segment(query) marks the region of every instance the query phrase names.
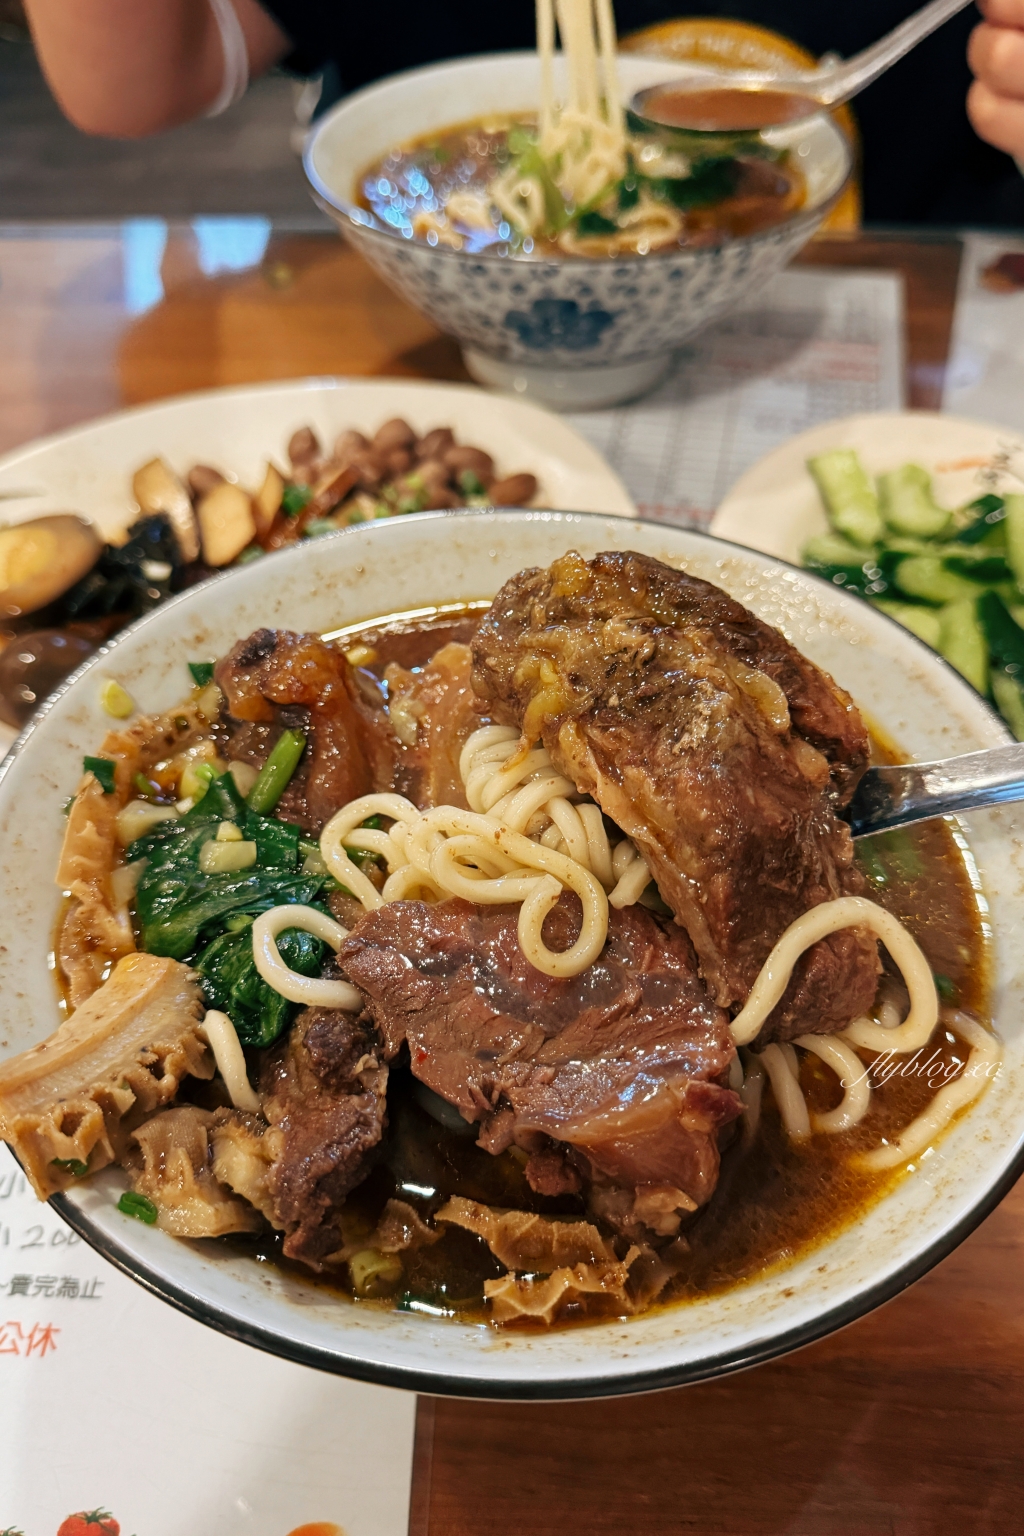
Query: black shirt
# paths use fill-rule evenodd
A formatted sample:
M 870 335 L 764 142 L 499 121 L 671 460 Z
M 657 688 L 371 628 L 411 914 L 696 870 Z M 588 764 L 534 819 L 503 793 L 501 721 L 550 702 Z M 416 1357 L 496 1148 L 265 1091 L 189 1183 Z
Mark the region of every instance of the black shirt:
M 979 16 L 973 4 L 937 31 L 858 98 L 854 106 L 862 137 L 864 216 L 868 223 L 1010 227 L 1024 225 L 1024 181 L 1011 158 L 980 141 L 968 122 L 964 100 L 971 79 L 966 60 L 967 39 Z M 344 0 L 260 0 L 295 44 L 287 65 L 302 74 L 326 70 L 345 92 L 405 68 L 458 56 L 535 46 L 534 0 L 458 0 L 346 4 Z M 875 41 L 918 7 L 921 0 L 855 0 L 842 5 L 815 0 L 701 0 L 699 15 L 750 21 L 787 36 L 819 56 L 830 51 L 846 57 Z M 679 0 L 615 0 L 619 36 L 679 15 Z

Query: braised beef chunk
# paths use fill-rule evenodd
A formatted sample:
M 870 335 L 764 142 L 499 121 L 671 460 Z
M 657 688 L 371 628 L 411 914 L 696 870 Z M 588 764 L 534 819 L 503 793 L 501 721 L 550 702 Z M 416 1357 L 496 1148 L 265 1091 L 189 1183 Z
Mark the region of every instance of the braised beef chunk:
M 327 1009 L 306 1009 L 299 1015 L 289 1037 L 267 1058 L 262 1077 L 265 1112 L 277 1144 L 269 1177 L 274 1223 L 286 1231 L 284 1253 L 319 1270 L 325 1258 L 341 1247 L 343 1241 L 335 1220 L 347 1195 L 366 1176 L 383 1133 L 388 1067 L 380 1063 L 379 1047 L 372 1025 L 349 1014 Z
M 676 1210 L 691 1209 L 709 1199 L 719 1173 L 718 1131 L 741 1111 L 739 1099 L 720 1083 L 735 1053 L 725 1015 L 711 1003 L 698 976 L 692 947 L 683 930 L 640 907 L 610 912 L 609 940 L 600 958 L 582 974 L 559 980 L 541 974 L 524 958 L 517 937 L 518 907 L 473 905 L 455 899 L 441 903 L 397 902 L 366 914 L 344 942 L 337 960 L 366 995 L 389 1060 L 408 1042 L 412 1072 L 481 1129 L 480 1143 L 497 1154 L 514 1142 L 534 1155 L 558 1148 L 558 1155 L 532 1158 L 526 1172 L 534 1189 L 553 1193 L 574 1190 L 584 1178 L 624 1188 L 637 1197 L 657 1187 Z M 577 899 L 565 895 L 545 923 L 545 942 L 567 948 L 579 934 Z
M 460 753 L 469 735 L 483 723 L 471 682 L 472 655 L 468 645 L 453 642 L 438 650 L 421 670 L 414 673 L 391 663 L 386 672 L 389 695 L 388 711 L 392 728 L 401 736 L 405 750 L 400 769 L 403 791 L 421 808 L 447 804 L 467 808 L 459 766 Z
M 396 664 L 411 671 L 425 666 L 438 651 L 450 644 L 469 644 L 479 624 L 480 613 L 464 612 L 458 614 L 441 614 L 429 619 L 398 619 L 379 626 L 360 630 L 357 645 L 374 652 L 376 665 Z
M 513 577 L 499 593 L 473 640 L 473 684 L 495 717 L 543 740 L 555 764 L 641 847 L 663 897 L 693 941 L 703 975 L 717 1003 L 732 1010 L 742 1004 L 773 944 L 792 921 L 820 902 L 863 891 L 848 830 L 835 813 L 847 803 L 866 765 L 869 738 L 851 697 L 777 632 L 718 588 L 638 553 L 606 553 L 587 561 L 575 554 Z M 840 1029 L 871 1005 L 878 972 L 877 944 L 859 930 L 845 930 L 810 949 L 758 1041 Z
M 238 644 L 216 667 L 215 676 L 227 702 L 229 737 L 226 748 L 229 757 L 261 766 L 284 728 L 296 729 L 309 736 L 305 753 L 277 808 L 278 815 L 316 833 L 342 805 L 373 788 L 359 717 L 352 701 L 349 665 L 344 656 L 314 635 L 263 629 Z

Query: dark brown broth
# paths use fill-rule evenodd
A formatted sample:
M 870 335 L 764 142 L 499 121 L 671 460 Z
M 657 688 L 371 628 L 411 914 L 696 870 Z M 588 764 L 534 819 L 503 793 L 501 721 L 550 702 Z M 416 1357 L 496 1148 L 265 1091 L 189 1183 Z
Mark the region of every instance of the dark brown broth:
M 702 132 L 730 132 L 759 130 L 792 122 L 820 110 L 816 102 L 802 93 L 767 89 L 751 89 L 724 87 L 687 90 L 677 87 L 668 86 L 644 99 L 643 114 L 653 121 L 666 126 Z
M 757 1131 L 748 1145 L 737 1131 L 723 1153 L 720 1183 L 710 1204 L 697 1213 L 684 1232 L 691 1249 L 688 1261 L 659 1306 L 699 1299 L 788 1264 L 851 1224 L 903 1175 L 902 1170 L 869 1175 L 854 1167 L 853 1154 L 891 1138 L 927 1106 L 944 1073 L 965 1061 L 970 1049 L 940 1028 L 911 1073 L 892 1076 L 874 1088 L 870 1113 L 853 1131 L 839 1135 L 817 1134 L 800 1146 L 788 1140 L 768 1090 Z M 967 846 L 949 824 L 938 820 L 858 843 L 858 858 L 871 883 L 869 894 L 904 922 L 926 953 L 947 1001 L 986 1020 L 989 977 L 984 909 Z M 585 1214 L 580 1197 L 548 1199 L 531 1191 L 515 1148 L 496 1158 L 478 1148 L 472 1138 L 443 1129 L 416 1103 L 410 1071 L 399 1061 L 388 1088 L 389 1123 L 379 1164 L 346 1203 L 346 1214 L 370 1233 L 387 1198 L 397 1195 L 428 1218 L 454 1193 L 489 1204 L 553 1214 Z M 482 1295 L 483 1282 L 504 1272 L 481 1240 L 450 1227 L 435 1246 L 404 1255 L 404 1278 L 396 1296 L 359 1304 L 419 1311 L 485 1323 L 489 1316 Z M 384 620 L 345 632 L 336 642 L 348 651 L 361 644 L 374 654 L 365 664 L 379 679 L 391 661 L 414 670 L 446 642 L 469 639 L 479 620 L 480 603 L 467 610 Z M 280 1233 L 227 1241 L 345 1299 L 352 1299 L 342 1280 L 317 1278 L 282 1256 Z M 802 1060 L 802 1085 L 812 1114 L 834 1107 L 841 1095 L 836 1079 L 814 1056 Z M 899 761 L 899 752 L 875 732 L 874 761 Z M 599 1314 L 580 1312 L 562 1324 L 599 1320 Z
M 485 192 L 489 184 L 509 163 L 508 138 L 511 127 L 534 128 L 535 120 L 524 116 L 508 127 L 491 126 L 479 121 L 455 125 L 399 146 L 361 173 L 356 190 L 356 201 L 384 227 L 412 239 L 416 216 L 445 209 L 453 191 Z M 799 168 L 787 162 L 770 162 L 755 158 L 737 158 L 735 182 L 729 195 L 685 209 L 679 246 L 709 245 L 722 237 L 745 237 L 780 223 L 802 205 L 807 190 Z M 465 251 L 541 256 L 566 254 L 556 239 L 539 236 L 521 240 L 507 223 L 489 231 L 456 224 Z M 587 238 L 586 254 L 596 257 L 620 255 L 612 236 Z

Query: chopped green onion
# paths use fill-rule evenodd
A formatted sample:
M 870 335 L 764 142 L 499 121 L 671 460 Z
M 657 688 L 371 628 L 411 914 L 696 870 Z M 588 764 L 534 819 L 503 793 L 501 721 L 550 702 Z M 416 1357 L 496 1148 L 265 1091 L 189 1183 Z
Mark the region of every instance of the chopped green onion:
M 82 1177 L 88 1173 L 88 1164 L 78 1159 L 67 1159 L 53 1158 L 50 1165 L 65 1169 L 75 1177 Z
M 152 1225 L 157 1222 L 158 1212 L 156 1205 L 147 1197 L 132 1191 L 127 1191 L 121 1195 L 117 1205 L 118 1210 L 124 1214 L 140 1220 L 147 1224 Z
M 312 496 L 312 491 L 309 486 L 289 483 L 285 485 L 281 500 L 281 510 L 289 517 L 294 517 L 305 508 Z
M 461 471 L 458 476 L 459 486 L 466 495 L 479 495 L 484 493 L 484 487 L 477 473 L 468 468 Z M 605 221 L 612 230 L 616 227 L 609 222 Z
M 206 795 L 212 783 L 220 776 L 209 762 L 203 760 L 187 762 L 179 780 L 178 791 L 181 799 L 190 799 L 196 802 Z
M 308 521 L 302 530 L 302 537 L 307 538 L 317 538 L 338 531 L 338 524 L 329 518 L 313 518 Z
M 83 760 L 83 771 L 92 773 L 101 786 L 105 794 L 112 794 L 115 789 L 115 764 L 111 759 L 89 756 L 85 756 Z
M 949 1004 L 955 1004 L 958 998 L 958 989 L 949 977 L 940 973 L 934 973 L 934 979 L 936 988 L 943 1001 Z
M 271 752 L 247 798 L 248 809 L 267 815 L 276 806 L 295 771 L 306 744 L 306 737 L 300 733 L 286 729 L 282 733 Z
M 402 1279 L 403 1269 L 401 1260 L 397 1254 L 387 1253 L 375 1249 L 367 1248 L 351 1256 L 347 1262 L 353 1289 L 358 1297 L 379 1296 L 394 1287 Z
M 133 776 L 132 785 L 144 799 L 154 800 L 158 797 L 159 790 L 157 785 L 140 772 L 136 772 Z
M 214 673 L 214 662 L 188 662 L 188 668 L 195 684 L 201 688 L 207 687 L 213 679 Z
M 247 564 L 262 557 L 266 552 L 260 545 L 254 544 L 243 550 L 236 560 L 235 564 Z

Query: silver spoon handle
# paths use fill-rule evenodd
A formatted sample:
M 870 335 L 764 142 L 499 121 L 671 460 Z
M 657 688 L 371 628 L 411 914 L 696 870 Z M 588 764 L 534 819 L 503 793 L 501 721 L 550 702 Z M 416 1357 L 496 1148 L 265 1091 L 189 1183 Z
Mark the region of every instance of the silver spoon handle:
M 804 71 L 709 71 L 725 85 L 755 89 L 761 88 L 790 89 L 803 93 L 821 107 L 830 108 L 844 103 L 869 85 L 922 40 L 967 6 L 973 0 L 932 0 L 921 9 L 907 18 L 882 39 L 849 59 Z M 709 74 L 708 66 L 693 73 L 697 88 L 706 87 Z M 643 116 L 642 98 L 646 93 L 638 92 L 633 107 Z
M 831 70 L 816 71 L 813 77 L 815 84 L 814 96 L 825 106 L 836 105 L 859 93 L 920 42 L 969 4 L 972 0 L 932 0 L 929 4 L 906 19 L 879 41 Z
M 915 822 L 1001 803 L 1024 800 L 1024 743 L 1015 743 L 938 762 L 873 768 L 866 772 L 846 814 L 854 838 Z

